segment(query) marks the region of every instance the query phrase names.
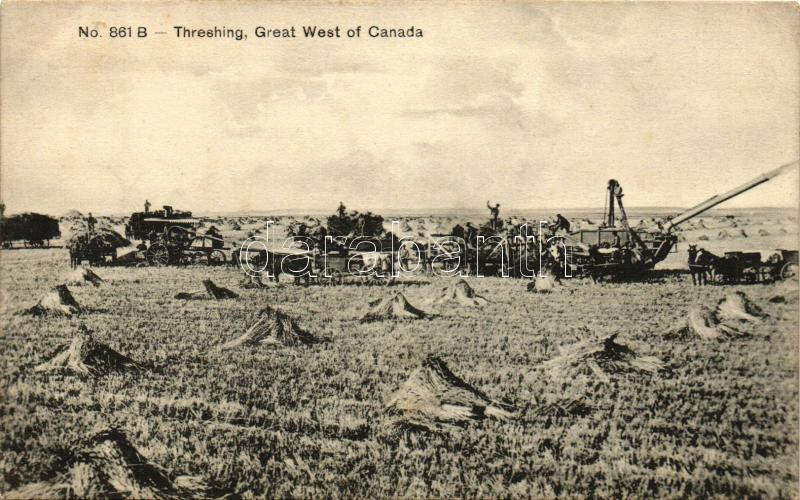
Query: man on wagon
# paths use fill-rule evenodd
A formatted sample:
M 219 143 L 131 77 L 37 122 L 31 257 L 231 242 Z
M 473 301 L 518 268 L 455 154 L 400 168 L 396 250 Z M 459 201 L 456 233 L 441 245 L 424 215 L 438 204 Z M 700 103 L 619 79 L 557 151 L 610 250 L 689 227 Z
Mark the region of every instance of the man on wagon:
M 569 221 L 563 216 L 561 214 L 557 214 L 556 217 L 556 230 L 561 229 L 568 233 L 571 229 L 571 225 Z
M 487 207 L 490 211 L 490 220 L 491 226 L 493 231 L 497 231 L 499 215 L 500 204 L 498 203 L 493 207 L 487 199 Z
M 93 232 L 94 231 L 94 227 L 96 223 L 97 222 L 95 218 L 93 217 L 91 212 L 89 212 L 86 221 L 88 228 L 89 232 Z

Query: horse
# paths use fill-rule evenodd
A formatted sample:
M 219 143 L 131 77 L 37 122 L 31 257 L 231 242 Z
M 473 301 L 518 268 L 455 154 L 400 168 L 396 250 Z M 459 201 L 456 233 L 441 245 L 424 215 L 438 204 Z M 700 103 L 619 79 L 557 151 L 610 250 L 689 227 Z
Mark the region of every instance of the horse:
M 721 275 L 725 282 L 732 283 L 737 283 L 741 280 L 742 268 L 738 259 L 731 257 L 721 257 L 701 248 L 696 251 L 698 252 L 695 259 L 697 265 L 710 267 L 712 279 L 717 275 Z
M 712 265 L 701 264 L 698 260 L 699 256 L 706 254 L 706 251 L 702 248 L 698 250 L 697 245 L 689 245 L 688 252 L 688 265 L 692 280 L 694 286 L 701 286 L 707 284 L 710 276 L 713 283 L 714 278 L 714 269 Z M 706 256 L 704 260 L 709 259 Z
M 79 236 L 68 243 L 67 246 L 69 252 L 70 262 L 70 266 L 73 270 L 80 266 L 83 260 L 89 260 L 89 264 L 91 267 L 92 260 L 88 255 L 89 246 L 85 237 Z
M 70 261 L 70 265 L 71 269 L 75 269 L 80 266 L 82 259 L 82 251 L 78 247 L 78 245 L 72 245 L 68 247 Z

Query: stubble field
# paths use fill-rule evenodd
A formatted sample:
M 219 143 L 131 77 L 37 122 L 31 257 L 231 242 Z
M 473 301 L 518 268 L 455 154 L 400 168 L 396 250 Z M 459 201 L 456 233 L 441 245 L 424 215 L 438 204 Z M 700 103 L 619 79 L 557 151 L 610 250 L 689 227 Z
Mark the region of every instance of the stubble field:
M 767 302 L 776 285 L 693 287 L 688 276 L 671 272 L 658 273 L 650 283 L 595 283 L 573 279 L 549 294 L 527 293 L 525 281 L 494 278 L 467 278 L 471 286 L 491 302 L 481 308 L 423 306 L 432 287 L 445 279 L 422 278 L 387 288 L 350 285 L 336 287 L 298 286 L 286 281 L 277 287 L 253 290 L 240 288 L 241 272 L 229 267 L 139 268 L 95 268 L 105 282 L 101 287 L 70 287 L 75 299 L 88 311 L 74 318 L 35 318 L 15 313 L 32 304 L 69 271 L 65 250 L 3 250 L 1 257 L 3 395 L 0 407 L 0 492 L 53 477 L 92 428 L 118 427 L 148 460 L 163 467 L 169 475 L 201 475 L 225 490 L 250 496 L 535 496 L 708 496 L 785 498 L 798 496 L 798 305 Z M 441 357 L 455 374 L 493 398 L 514 403 L 515 417 L 506 421 L 485 420 L 436 432 L 398 432 L 384 407 L 386 401 L 429 353 Z M 657 374 L 620 374 L 605 383 L 592 376 L 562 377 L 541 366 L 559 354 L 559 346 L 615 332 L 639 354 L 658 357 L 667 366 Z M 713 304 L 731 289 L 743 291 L 770 316 L 749 328 L 751 335 L 743 339 L 714 341 L 668 339 L 662 332 L 684 321 L 690 304 Z M 33 372 L 58 348 L 68 343 L 81 323 L 101 342 L 149 367 L 146 371 L 93 378 Z M 249 347 L 219 352 L 213 348 L 245 331 L 245 318 L 267 304 L 287 313 L 307 330 L 332 341 L 312 347 Z M 391 290 L 400 290 L 413 304 L 432 314 L 431 319 L 360 322 L 369 300 L 383 297 Z M 240 294 L 237 300 L 174 300 L 176 292 L 198 289 L 205 277 Z M 560 416 L 541 414 L 546 404 L 565 399 L 581 401 L 585 411 Z

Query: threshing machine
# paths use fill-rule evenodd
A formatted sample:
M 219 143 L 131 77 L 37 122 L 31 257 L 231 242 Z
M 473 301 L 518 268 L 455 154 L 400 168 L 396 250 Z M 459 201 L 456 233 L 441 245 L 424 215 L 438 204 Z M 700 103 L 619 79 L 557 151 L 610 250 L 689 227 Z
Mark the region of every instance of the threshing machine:
M 619 183 L 613 179 L 608 181 L 608 208 L 603 224 L 596 228 L 573 231 L 565 237 L 565 244 L 573 273 L 590 275 L 595 278 L 607 275 L 636 276 L 652 268 L 667 257 L 679 240 L 673 231 L 681 224 L 728 200 L 772 179 L 797 165 L 799 161 L 794 161 L 763 174 L 725 193 L 716 195 L 668 220 L 664 223 L 658 223 L 656 228 L 631 228 L 622 202 L 623 192 Z M 615 207 L 619 207 L 619 217 L 617 217 Z

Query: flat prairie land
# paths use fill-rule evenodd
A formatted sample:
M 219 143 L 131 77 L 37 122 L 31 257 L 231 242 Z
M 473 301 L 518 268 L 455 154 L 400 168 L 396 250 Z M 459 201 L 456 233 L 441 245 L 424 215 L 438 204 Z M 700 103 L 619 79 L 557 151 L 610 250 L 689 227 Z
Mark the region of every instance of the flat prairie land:
M 70 454 L 92 429 L 112 426 L 123 430 L 140 453 L 169 473 L 199 475 L 229 491 L 245 495 L 316 497 L 455 496 L 746 497 L 797 498 L 798 490 L 798 302 L 770 303 L 780 284 L 693 287 L 687 274 L 657 271 L 647 283 L 597 283 L 571 279 L 547 295 L 527 292 L 527 281 L 495 278 L 466 278 L 475 291 L 490 300 L 484 307 L 428 306 L 424 300 L 444 278 L 417 278 L 388 287 L 295 285 L 289 280 L 267 289 L 242 289 L 241 272 L 232 267 L 94 268 L 105 284 L 69 288 L 85 311 L 72 319 L 18 315 L 70 272 L 64 249 L 1 251 L 3 393 L 0 410 L 0 492 L 49 478 L 69 461 Z M 516 411 L 509 421 L 481 420 L 435 432 L 399 431 L 392 427 L 385 401 L 430 354 L 441 357 L 453 372 L 494 399 L 514 404 Z M 665 364 L 659 373 L 620 373 L 603 382 L 591 373 L 565 377 L 543 364 L 577 341 L 614 333 L 639 355 L 656 357 Z M 664 336 L 664 332 L 684 322 L 692 304 L 713 305 L 731 290 L 742 291 L 769 316 L 749 326 L 744 338 L 708 341 Z M 148 367 L 144 371 L 93 378 L 33 371 L 70 340 L 81 324 L 99 341 Z M 248 317 L 268 304 L 291 316 L 301 328 L 332 341 L 309 347 L 245 347 L 220 352 L 215 347 L 245 332 Z M 360 322 L 368 303 L 393 291 L 401 291 L 410 303 L 431 314 L 428 319 Z M 235 300 L 176 300 L 175 293 L 199 289 L 206 278 L 239 294 Z M 552 402 L 580 400 L 582 411 L 558 413 L 540 411 Z

